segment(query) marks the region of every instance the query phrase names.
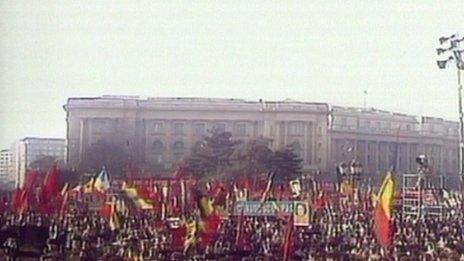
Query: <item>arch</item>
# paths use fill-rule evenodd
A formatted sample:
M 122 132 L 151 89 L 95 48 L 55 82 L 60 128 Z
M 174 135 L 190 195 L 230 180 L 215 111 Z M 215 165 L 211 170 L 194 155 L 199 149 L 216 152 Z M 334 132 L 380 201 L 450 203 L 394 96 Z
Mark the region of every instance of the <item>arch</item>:
M 152 149 L 155 154 L 162 154 L 164 150 L 164 145 L 162 141 L 161 140 L 157 140 L 152 143 Z
M 183 150 L 185 147 L 184 142 L 182 141 L 175 141 L 172 146 L 173 150 Z

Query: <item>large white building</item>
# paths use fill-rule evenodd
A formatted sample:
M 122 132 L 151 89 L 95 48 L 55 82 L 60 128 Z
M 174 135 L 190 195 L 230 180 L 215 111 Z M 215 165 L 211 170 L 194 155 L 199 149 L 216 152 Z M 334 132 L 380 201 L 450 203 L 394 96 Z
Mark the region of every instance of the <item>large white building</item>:
M 43 138 L 27 137 L 17 141 L 13 144 L 11 149 L 12 157 L 12 169 L 16 187 L 17 185 L 22 186 L 24 182 L 26 172 L 31 169 L 31 163 L 42 157 L 49 156 L 54 157 L 58 161 L 65 161 L 66 155 L 66 143 L 64 139 L 52 138 Z
M 259 137 L 266 137 L 272 139 L 272 147 L 276 149 L 291 146 L 303 161 L 303 170 L 308 171 L 318 170 L 328 174 L 335 172 L 335 167 L 341 162 L 356 158 L 363 164 L 366 174 L 373 176 L 394 166 L 401 172 L 415 171 L 417 166 L 415 159 L 419 154 L 428 154 L 436 173 L 457 177 L 458 167 L 458 123 L 438 118 L 420 117 L 370 108 L 354 108 L 337 106 L 325 103 L 300 102 L 291 100 L 277 101 L 249 101 L 237 99 L 189 98 L 155 98 L 141 99 L 137 97 L 104 96 L 91 98 L 70 98 L 64 108 L 67 114 L 67 150 L 68 164 L 72 167 L 76 167 L 91 146 L 99 141 L 109 141 L 126 150 L 133 160 L 143 166 L 162 164 L 169 166 L 176 166 L 181 158 L 189 153 L 191 147 L 204 138 L 209 129 L 216 128 L 231 132 L 234 138 L 245 141 Z
M 7 188 L 12 186 L 12 182 L 14 182 L 14 177 L 12 171 L 12 166 L 11 157 L 12 159 L 11 151 L 8 149 L 4 149 L 0 150 L 0 183 L 3 188 Z

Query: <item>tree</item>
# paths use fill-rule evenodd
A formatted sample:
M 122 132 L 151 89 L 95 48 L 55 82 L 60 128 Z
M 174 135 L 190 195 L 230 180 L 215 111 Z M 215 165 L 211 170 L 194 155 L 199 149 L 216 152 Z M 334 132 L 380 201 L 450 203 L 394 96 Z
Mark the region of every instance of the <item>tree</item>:
M 45 172 L 49 169 L 55 164 L 58 163 L 57 160 L 57 158 L 52 156 L 46 155 L 39 155 L 35 161 L 34 161 L 30 164 L 30 168 L 36 170 L 40 172 Z
M 80 173 L 87 172 L 93 172 L 91 173 L 99 172 L 104 165 L 111 175 L 116 176 L 123 177 L 125 173 L 124 174 L 124 169 L 127 165 L 128 159 L 128 154 L 119 146 L 111 142 L 103 140 L 99 140 L 88 149 L 85 154 L 81 163 L 80 163 L 78 168 Z
M 302 160 L 296 155 L 290 147 L 288 147 L 282 150 L 278 150 L 273 153 L 271 163 L 271 171 L 274 171 L 275 173 L 274 179 L 276 183 L 280 183 L 289 181 L 299 177 L 301 174 L 301 164 Z
M 232 156 L 237 146 L 240 142 L 233 140 L 230 132 L 225 132 L 215 129 L 213 129 L 210 133 L 203 141 L 199 142 L 193 147 L 190 155 L 186 160 L 188 172 L 201 178 L 207 176 L 213 176 L 217 178 L 224 173 L 231 165 Z
M 273 151 L 269 147 L 271 140 L 266 138 L 260 137 L 249 141 L 245 144 L 239 148 L 237 150 L 234 156 L 234 174 L 238 174 L 242 176 L 251 177 L 255 177 L 260 174 L 265 173 L 271 170 L 270 168 L 273 155 Z

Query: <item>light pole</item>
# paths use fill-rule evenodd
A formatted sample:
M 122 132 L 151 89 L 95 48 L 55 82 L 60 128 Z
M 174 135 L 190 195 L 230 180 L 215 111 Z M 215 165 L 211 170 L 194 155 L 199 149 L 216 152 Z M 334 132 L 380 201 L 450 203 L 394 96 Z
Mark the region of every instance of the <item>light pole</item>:
M 443 48 L 444 47 L 437 48 L 437 54 L 440 55 L 444 54 L 448 54 L 448 57 L 444 60 L 437 60 L 437 64 L 440 69 L 445 69 L 447 65 L 453 62 L 455 63 L 457 71 L 458 89 L 458 99 L 459 121 L 459 144 L 458 148 L 459 166 L 460 186 L 461 194 L 464 195 L 464 168 L 463 164 L 464 150 L 464 127 L 462 97 L 462 89 L 463 89 L 461 81 L 461 71 L 464 70 L 464 63 L 463 56 L 464 50 L 460 50 L 460 43 L 464 41 L 464 37 L 460 38 L 458 34 L 454 34 L 448 37 L 440 37 L 439 40 L 441 46 L 443 46 L 446 42 L 450 46 Z M 461 205 L 462 209 L 464 206 L 462 203 Z

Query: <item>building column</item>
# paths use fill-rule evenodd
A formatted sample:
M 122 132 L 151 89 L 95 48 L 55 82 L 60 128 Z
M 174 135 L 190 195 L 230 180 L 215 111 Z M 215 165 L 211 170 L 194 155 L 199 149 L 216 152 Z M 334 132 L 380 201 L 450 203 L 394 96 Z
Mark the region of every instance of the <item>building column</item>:
M 308 163 L 308 148 L 309 150 L 308 143 L 309 145 L 308 136 L 308 127 L 309 123 L 305 122 L 304 125 L 304 137 L 303 139 L 304 141 L 302 145 L 303 145 L 303 163 L 306 164 Z
M 370 169 L 368 157 L 369 155 L 369 140 L 367 140 L 365 141 L 364 150 L 364 161 L 368 168 L 368 170 Z
M 80 131 L 79 136 L 80 134 L 79 141 L 80 141 L 79 146 L 79 158 L 77 162 L 82 161 L 85 150 L 87 139 L 87 132 L 86 134 L 87 127 L 87 123 L 88 125 L 87 119 L 82 118 L 81 120 L 80 118 Z
M 282 125 L 284 129 L 283 145 L 284 148 L 287 144 L 288 132 L 288 126 L 287 122 L 284 121 L 283 123 L 282 121 Z
M 386 142 L 386 168 L 387 170 L 390 169 L 390 152 L 391 154 L 390 149 L 390 142 Z
M 406 168 L 408 172 L 411 172 L 411 166 L 412 168 L 411 160 L 411 156 L 410 158 L 411 152 L 411 143 L 406 143 L 406 159 L 407 161 Z

